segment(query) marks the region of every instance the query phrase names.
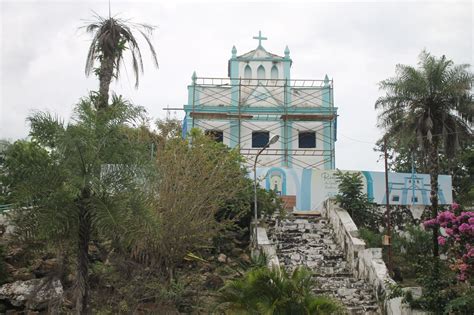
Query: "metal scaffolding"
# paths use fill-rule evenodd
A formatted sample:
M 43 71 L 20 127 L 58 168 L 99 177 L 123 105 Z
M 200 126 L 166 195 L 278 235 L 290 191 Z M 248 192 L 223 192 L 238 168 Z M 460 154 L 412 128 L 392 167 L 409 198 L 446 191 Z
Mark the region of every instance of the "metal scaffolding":
M 189 104 L 185 105 L 184 109 L 191 120 L 191 127 L 196 127 L 204 129 L 218 129 L 223 131 L 223 137 L 240 150 L 241 155 L 252 161 L 259 148 L 248 148 L 241 144 L 252 139 L 252 134 L 242 135 L 243 126 L 260 131 L 261 127 L 257 122 L 266 121 L 266 131 L 271 133 L 282 132 L 280 139 L 282 149 L 267 149 L 263 155 L 272 157 L 271 162 L 267 159 L 261 159 L 260 166 L 290 165 L 302 168 L 323 168 L 328 165 L 334 167 L 335 152 L 334 147 L 337 112 L 333 100 L 333 81 L 328 79 L 322 80 L 303 80 L 213 78 L 197 77 L 193 76 L 193 81 L 189 88 Z M 306 122 L 321 122 L 320 127 L 313 129 L 316 134 L 316 141 L 323 143 L 323 149 L 317 148 L 294 149 L 292 143 L 298 143 L 298 133 L 291 134 L 290 127 L 306 129 Z M 321 157 L 314 162 L 308 162 L 307 156 Z M 232 125 L 238 130 L 231 132 Z

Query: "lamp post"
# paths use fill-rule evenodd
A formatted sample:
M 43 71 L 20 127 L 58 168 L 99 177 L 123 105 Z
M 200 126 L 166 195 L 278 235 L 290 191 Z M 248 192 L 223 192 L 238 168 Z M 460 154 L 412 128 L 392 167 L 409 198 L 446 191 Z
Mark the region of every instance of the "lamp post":
M 253 169 L 254 175 L 254 221 L 255 226 L 254 235 L 254 242 L 255 248 L 257 245 L 257 224 L 258 220 L 257 201 L 257 182 L 256 167 L 258 158 L 262 152 L 266 149 L 271 145 L 275 143 L 279 140 L 279 136 L 278 135 L 274 135 L 262 149 L 256 155 Z

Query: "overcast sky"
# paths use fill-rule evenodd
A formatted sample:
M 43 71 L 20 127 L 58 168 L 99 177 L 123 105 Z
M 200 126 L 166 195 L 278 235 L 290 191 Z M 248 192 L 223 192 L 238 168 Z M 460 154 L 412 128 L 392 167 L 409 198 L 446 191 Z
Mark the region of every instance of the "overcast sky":
M 376 128 L 375 100 L 383 93 L 378 90 L 377 82 L 394 75 L 396 63 L 415 64 L 420 51 L 424 48 L 438 56 L 444 54 L 457 63 L 473 63 L 473 6 L 471 1 L 417 2 L 412 1 L 382 2 L 320 2 L 316 3 L 294 2 L 178 2 L 112 1 L 112 14 L 157 26 L 153 41 L 158 53 L 160 69 L 153 68 L 149 55 L 144 55 L 145 71 L 138 90 L 133 89 L 134 81 L 129 67 L 120 80 L 110 87 L 117 93 L 146 108 L 152 119 L 165 116 L 164 107 L 181 107 L 187 100 L 187 87 L 194 69 L 199 76 L 227 77 L 227 62 L 234 44 L 240 55 L 257 47 L 257 42 L 251 38 L 260 31 L 269 38 L 263 44 L 267 51 L 282 55 L 286 44 L 290 49 L 293 62 L 292 78 L 323 79 L 325 74 L 334 79 L 335 106 L 339 108 L 338 139 L 336 147 L 336 166 L 341 169 L 382 170 L 383 165 L 372 148 L 382 132 Z M 84 76 L 84 67 L 90 36 L 79 28 L 92 18 L 92 11 L 108 16 L 108 1 L 1 1 L 0 138 L 14 140 L 28 136 L 28 126 L 25 121 L 26 116 L 36 110 L 48 110 L 67 119 L 78 99 L 98 87 L 98 80 Z M 176 112 L 181 119 L 183 112 Z

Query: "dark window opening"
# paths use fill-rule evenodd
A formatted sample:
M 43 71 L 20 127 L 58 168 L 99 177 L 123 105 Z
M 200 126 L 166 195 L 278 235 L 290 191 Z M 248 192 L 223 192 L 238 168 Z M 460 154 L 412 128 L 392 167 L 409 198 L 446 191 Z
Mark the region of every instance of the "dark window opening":
M 412 196 L 411 201 L 416 203 L 417 201 L 418 203 L 418 197 L 413 197 Z
M 217 142 L 223 142 L 223 131 L 217 130 L 206 130 L 205 133 L 205 135 L 210 137 Z
M 252 132 L 252 147 L 255 148 L 263 148 L 269 141 L 269 132 L 267 131 L 256 131 Z
M 303 132 L 300 132 L 299 135 L 299 148 L 315 148 L 316 146 L 316 133 L 311 131 L 307 132 L 307 131 Z
M 397 202 L 401 199 L 400 198 L 398 195 L 394 195 L 393 197 L 392 195 L 392 201 Z

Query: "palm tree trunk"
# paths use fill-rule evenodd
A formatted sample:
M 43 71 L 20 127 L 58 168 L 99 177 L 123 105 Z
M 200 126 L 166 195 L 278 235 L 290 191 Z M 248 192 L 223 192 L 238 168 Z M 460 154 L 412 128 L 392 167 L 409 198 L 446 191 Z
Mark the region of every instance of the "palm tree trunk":
M 99 98 L 98 109 L 102 108 L 106 108 L 108 105 L 110 84 L 113 76 L 114 65 L 114 61 L 113 57 L 109 56 L 103 56 L 103 57 L 99 71 L 99 80 L 100 84 L 99 89 Z
M 438 150 L 439 140 L 436 138 L 432 141 L 429 159 L 430 163 L 430 172 L 431 190 L 430 194 L 431 208 L 431 217 L 436 219 L 438 212 L 438 181 L 439 165 Z M 432 239 L 433 245 L 433 255 L 435 259 L 439 256 L 438 235 L 438 226 L 434 226 Z
M 84 188 L 82 191 L 79 202 L 79 236 L 77 258 L 77 274 L 76 279 L 77 291 L 76 310 L 78 314 L 88 314 L 89 285 L 88 272 L 88 249 L 91 231 L 91 226 L 89 208 L 90 189 Z

